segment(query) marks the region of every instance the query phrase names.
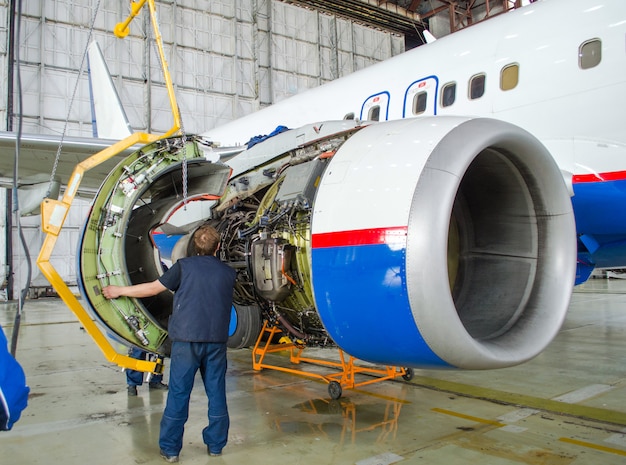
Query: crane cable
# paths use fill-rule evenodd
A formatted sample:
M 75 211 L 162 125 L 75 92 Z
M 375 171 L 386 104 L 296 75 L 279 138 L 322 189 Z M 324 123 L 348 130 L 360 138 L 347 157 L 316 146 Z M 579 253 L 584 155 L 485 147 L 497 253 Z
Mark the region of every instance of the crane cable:
M 57 150 L 56 155 L 50 177 L 48 192 L 45 197 L 49 197 L 53 188 L 54 180 L 60 157 L 70 118 L 70 114 L 76 95 L 81 78 L 84 71 L 85 64 L 88 54 L 88 50 L 95 25 L 95 23 L 99 9 L 101 0 L 98 0 L 96 4 L 89 30 L 88 36 L 85 47 L 75 84 L 68 108 L 65 122 Z

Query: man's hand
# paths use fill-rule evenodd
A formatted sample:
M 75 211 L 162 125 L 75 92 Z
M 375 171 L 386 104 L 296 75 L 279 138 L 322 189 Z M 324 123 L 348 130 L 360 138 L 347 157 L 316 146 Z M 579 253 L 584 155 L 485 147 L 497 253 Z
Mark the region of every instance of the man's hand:
M 103 288 L 102 289 L 102 295 L 107 299 L 113 299 L 117 298 L 121 296 L 121 287 L 119 286 L 110 285 Z
M 121 286 L 109 285 L 102 288 L 102 295 L 107 299 L 114 299 L 123 296 L 138 298 L 141 298 L 153 296 L 167 289 L 158 279 L 151 282 L 144 283 L 128 286 Z

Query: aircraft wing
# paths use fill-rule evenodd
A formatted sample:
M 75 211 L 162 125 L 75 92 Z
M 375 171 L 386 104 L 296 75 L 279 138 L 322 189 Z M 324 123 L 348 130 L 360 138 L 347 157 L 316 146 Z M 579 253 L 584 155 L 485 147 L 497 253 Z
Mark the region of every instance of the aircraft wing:
M 61 136 L 47 135 L 24 134 L 21 139 L 18 175 L 18 183 L 19 187 L 48 182 L 53 168 Z M 60 178 L 62 184 L 66 184 L 76 165 L 84 160 L 117 142 L 116 140 L 79 137 L 64 137 L 61 154 L 55 175 Z M 105 178 L 119 162 L 139 147 L 131 147 L 118 155 L 86 172 L 79 188 L 78 195 L 85 197 L 90 197 L 95 194 L 100 185 Z M 14 156 L 15 154 L 16 132 L 0 132 L 0 187 L 13 187 Z

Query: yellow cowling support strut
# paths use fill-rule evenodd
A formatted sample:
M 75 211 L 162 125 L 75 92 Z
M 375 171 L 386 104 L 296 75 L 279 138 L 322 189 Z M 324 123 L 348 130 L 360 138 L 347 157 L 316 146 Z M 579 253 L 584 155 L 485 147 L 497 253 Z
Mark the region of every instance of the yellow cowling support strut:
M 120 366 L 138 371 L 163 373 L 163 360 L 159 358 L 155 361 L 138 360 L 118 353 L 65 283 L 50 261 L 53 250 L 83 176 L 86 171 L 108 160 L 128 148 L 136 144 L 146 145 L 159 139 L 168 137 L 180 131 L 181 123 L 172 83 L 163 51 L 162 41 L 157 22 L 154 0 L 142 0 L 138 2 L 131 2 L 131 13 L 126 21 L 117 25 L 115 29 L 116 36 L 122 38 L 129 34 L 128 27 L 133 18 L 137 16 L 144 4 L 148 1 L 163 73 L 168 91 L 174 122 L 173 127 L 163 135 L 157 135 L 145 133 L 135 133 L 79 163 L 74 169 L 69 181 L 62 200 L 46 199 L 41 203 L 42 229 L 45 234 L 44 241 L 37 260 L 38 267 L 64 302 L 77 317 L 82 325 L 104 354 L 107 360 Z
M 62 279 L 49 260 L 76 193 L 84 172 L 116 155 L 127 148 L 139 143 L 146 144 L 155 141 L 161 137 L 144 133 L 135 133 L 80 163 L 75 167 L 62 200 L 44 199 L 41 206 L 42 220 L 42 229 L 45 234 L 44 241 L 37 260 L 37 264 L 42 273 L 52 285 L 64 302 L 76 316 L 86 331 L 94 340 L 105 356 L 108 361 L 130 369 L 159 373 L 163 370 L 162 359 L 155 362 L 139 360 L 118 353 Z

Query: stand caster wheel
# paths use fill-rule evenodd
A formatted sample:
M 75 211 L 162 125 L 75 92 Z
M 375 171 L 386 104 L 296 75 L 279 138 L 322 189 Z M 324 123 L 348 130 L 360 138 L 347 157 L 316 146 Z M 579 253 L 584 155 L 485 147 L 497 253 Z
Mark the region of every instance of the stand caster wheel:
M 342 388 L 340 384 L 336 381 L 331 381 L 328 386 L 328 390 L 330 397 L 334 400 L 336 400 L 340 398 L 342 394 Z
M 414 376 L 414 372 L 413 368 L 405 368 L 405 374 L 401 376 L 404 380 L 408 381 L 412 380 Z

